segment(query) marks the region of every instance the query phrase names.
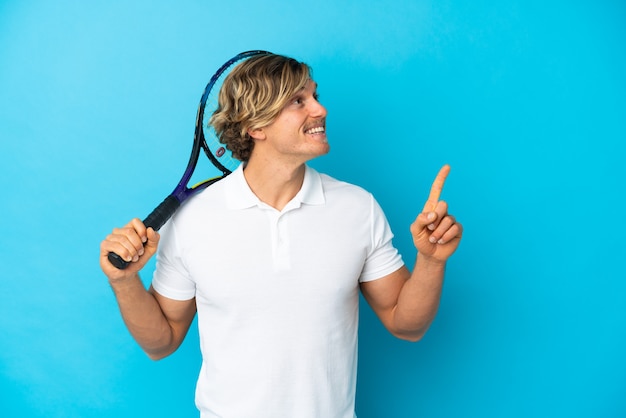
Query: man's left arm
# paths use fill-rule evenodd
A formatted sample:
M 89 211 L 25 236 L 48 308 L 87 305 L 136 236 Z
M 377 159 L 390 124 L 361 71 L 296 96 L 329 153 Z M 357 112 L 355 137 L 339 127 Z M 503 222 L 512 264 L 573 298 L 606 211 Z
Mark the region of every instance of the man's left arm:
M 429 197 L 422 211 L 411 226 L 411 234 L 418 253 L 412 274 L 405 266 L 381 279 L 361 283 L 361 290 L 365 298 L 387 329 L 398 338 L 414 341 L 421 339 L 434 319 L 437 312 L 442 290 L 447 259 L 457 250 L 464 229 L 448 211 L 447 203 L 439 200 L 450 167 L 446 165 L 441 169 L 432 186 Z

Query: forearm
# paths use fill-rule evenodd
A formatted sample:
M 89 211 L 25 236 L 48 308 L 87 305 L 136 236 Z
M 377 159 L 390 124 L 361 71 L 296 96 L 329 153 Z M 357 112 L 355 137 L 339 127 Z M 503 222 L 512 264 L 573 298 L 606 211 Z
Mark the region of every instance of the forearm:
M 445 262 L 436 261 L 422 255 L 418 255 L 413 271 L 401 290 L 393 314 L 393 328 L 398 337 L 414 341 L 421 339 L 434 319 L 438 310 L 443 285 L 445 269 Z
M 138 275 L 132 278 L 110 283 L 115 294 L 122 317 L 130 333 L 150 358 L 155 360 L 165 357 L 175 350 L 173 332 L 170 325 L 153 294 L 146 290 Z
M 416 342 L 426 333 L 438 310 L 443 285 L 446 262 L 456 250 L 462 237 L 463 227 L 448 212 L 446 202 L 439 200 L 442 189 L 450 168 L 446 164 L 440 171 L 432 185 L 430 194 L 422 212 L 417 216 L 410 229 L 418 256 L 412 273 L 403 267 L 383 278 L 362 284 L 360 289 L 387 329 L 396 337 Z

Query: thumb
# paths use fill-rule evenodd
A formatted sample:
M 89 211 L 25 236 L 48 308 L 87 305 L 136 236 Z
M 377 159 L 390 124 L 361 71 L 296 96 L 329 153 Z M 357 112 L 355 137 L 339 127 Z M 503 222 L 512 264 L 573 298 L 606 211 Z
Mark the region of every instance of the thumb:
M 147 240 L 144 245 L 144 256 L 148 255 L 148 258 L 152 256 L 157 251 L 158 245 L 160 239 L 160 235 L 153 228 L 149 227 L 146 232 Z
M 423 232 L 431 223 L 435 221 L 437 216 L 435 212 L 421 212 L 417 217 L 414 222 L 411 226 L 412 235 L 416 236 Z

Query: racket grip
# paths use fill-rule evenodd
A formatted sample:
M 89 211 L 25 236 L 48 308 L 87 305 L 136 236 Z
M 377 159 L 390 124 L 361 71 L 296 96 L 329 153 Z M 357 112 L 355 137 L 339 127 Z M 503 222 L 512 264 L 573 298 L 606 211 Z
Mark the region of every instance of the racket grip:
M 146 228 L 151 227 L 156 231 L 158 231 L 176 211 L 181 205 L 180 201 L 173 195 L 170 195 L 145 218 L 143 222 Z
M 143 222 L 146 228 L 151 227 L 157 232 L 175 212 L 180 206 L 180 202 L 174 195 L 170 195 L 146 217 Z M 130 263 L 126 261 L 114 252 L 110 252 L 108 255 L 108 260 L 112 265 L 121 270 L 127 268 Z

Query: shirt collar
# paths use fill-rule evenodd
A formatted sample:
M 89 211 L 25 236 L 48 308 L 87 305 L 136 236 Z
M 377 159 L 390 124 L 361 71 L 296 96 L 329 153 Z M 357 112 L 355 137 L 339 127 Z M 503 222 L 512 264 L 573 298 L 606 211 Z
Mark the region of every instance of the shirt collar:
M 252 191 L 246 181 L 243 172 L 244 164 L 240 164 L 227 178 L 223 180 L 229 182 L 225 190 L 228 207 L 231 209 L 244 209 L 256 206 L 265 206 Z M 321 176 L 316 170 L 306 165 L 303 184 L 300 190 L 288 204 L 285 208 L 292 208 L 299 207 L 303 204 L 314 205 L 320 205 L 325 203 L 325 199 Z

